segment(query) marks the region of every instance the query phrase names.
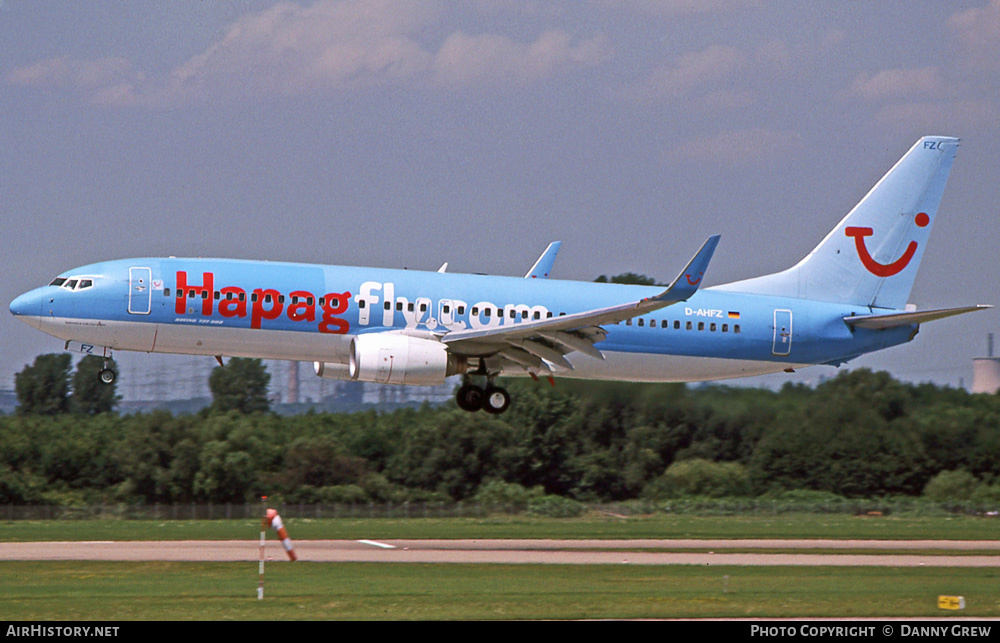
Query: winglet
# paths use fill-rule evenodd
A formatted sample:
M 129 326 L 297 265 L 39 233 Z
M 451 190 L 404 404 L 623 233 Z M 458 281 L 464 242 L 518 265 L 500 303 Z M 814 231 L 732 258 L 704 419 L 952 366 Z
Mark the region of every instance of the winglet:
M 545 251 L 540 255 L 538 259 L 525 275 L 525 278 L 535 278 L 544 279 L 548 277 L 554 263 L 556 256 L 561 245 L 561 241 L 556 241 L 549 244 Z
M 685 268 L 670 285 L 669 287 L 653 299 L 659 301 L 679 302 L 687 300 L 697 291 L 703 280 L 704 275 L 720 239 L 720 235 L 710 236 Z

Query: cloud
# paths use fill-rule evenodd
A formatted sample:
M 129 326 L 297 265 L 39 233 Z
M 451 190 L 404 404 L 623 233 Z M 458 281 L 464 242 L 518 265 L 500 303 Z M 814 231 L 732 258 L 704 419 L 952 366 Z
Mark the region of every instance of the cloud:
M 991 126 L 1000 120 L 1000 113 L 992 102 L 983 100 L 956 100 L 933 102 L 916 102 L 893 104 L 882 107 L 876 116 L 877 122 L 884 126 L 921 130 L 930 133 L 959 136 L 963 133 Z
M 720 92 L 733 96 L 737 94 L 734 87 L 729 86 L 746 70 L 750 61 L 749 57 L 737 48 L 723 45 L 712 45 L 704 49 L 684 54 L 675 60 L 660 64 L 652 71 L 644 82 L 632 89 L 632 96 L 642 101 L 669 102 L 681 100 L 687 101 L 694 97 L 705 97 L 720 96 Z
M 854 78 L 849 93 L 868 102 L 903 99 L 918 96 L 932 96 L 942 93 L 945 83 L 937 66 L 915 69 L 890 69 L 873 73 L 863 72 Z
M 787 130 L 774 130 L 762 128 L 749 129 L 725 131 L 712 136 L 697 137 L 681 146 L 676 152 L 686 160 L 715 165 L 747 167 L 784 157 L 801 147 L 801 137 L 798 132 Z
M 952 15 L 947 21 L 947 25 L 965 46 L 972 56 L 974 64 L 986 65 L 992 68 L 1000 68 L 1000 57 L 997 53 L 1000 48 L 1000 0 L 991 0 L 988 6 L 964 10 Z
M 602 35 L 576 41 L 562 30 L 547 30 L 532 41 L 521 42 L 500 34 L 486 33 L 473 36 L 459 30 L 443 36 L 437 51 L 428 43 L 444 18 L 443 5 L 433 0 L 322 0 L 310 6 L 284 2 L 263 11 L 241 17 L 228 27 L 218 41 L 164 75 L 148 76 L 136 70 L 126 59 L 110 58 L 93 60 L 53 59 L 15 70 L 9 76 L 9 83 L 60 88 L 81 92 L 89 101 L 109 105 L 164 107 L 208 100 L 305 94 L 392 83 L 414 83 L 450 87 L 481 84 L 530 83 L 578 68 L 599 64 L 610 55 L 610 48 Z
M 57 87 L 67 87 L 87 92 L 123 82 L 134 82 L 140 75 L 125 58 L 109 57 L 91 60 L 80 60 L 67 57 L 58 57 L 13 70 L 8 75 L 7 79 L 11 84 L 52 88 Z
M 451 85 L 499 81 L 518 84 L 542 79 L 570 69 L 596 65 L 610 56 L 610 48 L 604 36 L 597 36 L 574 45 L 566 32 L 554 30 L 545 32 L 534 43 L 520 43 L 500 35 L 488 34 L 472 36 L 459 32 L 450 35 L 437 53 L 434 62 L 434 77 L 440 84 Z
M 843 41 L 843 33 L 835 31 L 828 31 L 807 42 L 789 43 L 774 39 L 763 42 L 752 49 L 720 44 L 715 44 L 661 62 L 641 81 L 632 85 L 626 92 L 627 97 L 640 102 L 670 104 L 681 104 L 691 111 L 707 111 L 712 113 L 742 109 L 765 99 L 779 85 L 811 74 L 811 69 Z
M 763 6 L 762 0 L 591 0 L 592 4 L 608 7 L 616 11 L 631 11 L 636 10 L 653 15 L 666 16 L 683 16 L 716 13 L 726 13 L 747 8 L 754 8 Z

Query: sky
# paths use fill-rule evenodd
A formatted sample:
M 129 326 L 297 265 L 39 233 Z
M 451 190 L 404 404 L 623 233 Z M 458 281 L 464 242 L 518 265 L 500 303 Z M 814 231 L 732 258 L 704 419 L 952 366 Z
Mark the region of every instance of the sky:
M 564 241 L 552 277 L 583 280 L 631 271 L 670 281 L 709 234 L 723 236 L 705 282 L 707 286 L 785 269 L 806 255 L 920 136 L 961 136 L 962 142 L 910 301 L 921 308 L 1000 303 L 997 282 L 1000 192 L 1000 0 L 960 2 L 801 2 L 797 0 L 465 0 L 194 1 L 152 2 L 0 0 L 0 229 L 3 257 L 0 299 L 8 302 L 69 268 L 107 259 L 150 256 L 211 256 L 435 270 L 447 260 L 450 271 L 522 275 L 551 240 Z M 850 362 L 847 368 L 881 368 L 906 381 L 970 386 L 973 357 L 986 355 L 986 334 L 997 330 L 1000 312 L 992 310 L 925 324 L 915 342 Z M 0 388 L 12 388 L 14 374 L 40 353 L 61 351 L 61 341 L 0 315 L 3 357 Z M 772 381 L 828 377 L 838 371 L 820 366 Z

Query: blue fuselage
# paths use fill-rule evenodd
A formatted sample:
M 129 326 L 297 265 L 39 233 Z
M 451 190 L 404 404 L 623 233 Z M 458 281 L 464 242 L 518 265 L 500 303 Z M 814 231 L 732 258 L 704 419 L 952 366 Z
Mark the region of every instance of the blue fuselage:
M 123 350 L 260 357 L 320 361 L 345 361 L 345 337 L 394 330 L 438 336 L 450 331 L 512 325 L 654 297 L 663 288 L 627 285 L 386 269 L 215 259 L 144 258 L 96 263 L 64 273 L 65 281 L 28 292 L 11 303 L 11 311 L 32 325 L 63 339 Z M 838 364 L 859 355 L 910 341 L 917 330 L 916 324 L 881 330 L 854 328 L 842 321 L 845 316 L 871 314 L 868 307 L 732 292 L 724 286 L 699 290 L 690 299 L 640 317 L 604 326 L 606 338 L 594 346 L 609 357 L 608 363 L 577 354 L 570 356 L 575 369 L 564 376 L 661 381 L 716 379 L 769 372 L 811 364 Z M 689 360 L 662 360 L 655 357 L 710 358 L 711 368 L 692 368 Z

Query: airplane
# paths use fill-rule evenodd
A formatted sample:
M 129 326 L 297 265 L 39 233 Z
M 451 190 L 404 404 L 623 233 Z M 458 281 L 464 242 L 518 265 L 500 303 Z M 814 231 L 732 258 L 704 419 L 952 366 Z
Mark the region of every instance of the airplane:
M 959 144 L 957 137 L 923 136 L 803 260 L 781 272 L 701 289 L 720 237 L 711 236 L 667 288 L 548 279 L 560 242 L 550 245 L 524 278 L 448 273 L 446 263 L 437 272 L 206 258 L 134 258 L 96 263 L 64 272 L 49 284 L 19 296 L 10 305 L 11 313 L 28 324 L 65 341 L 65 349 L 109 356 L 116 350 L 213 356 L 223 365 L 223 355 L 312 362 L 319 377 L 388 384 L 441 385 L 450 375 L 463 375 L 455 400 L 462 410 L 502 414 L 510 404 L 510 394 L 495 382 L 499 376 L 561 377 L 651 382 L 707 381 L 758 375 L 822 364 L 839 365 L 861 355 L 912 341 L 921 323 L 991 307 L 981 305 L 918 311 L 907 302 Z M 113 383 L 116 374 L 106 366 L 99 377 Z

